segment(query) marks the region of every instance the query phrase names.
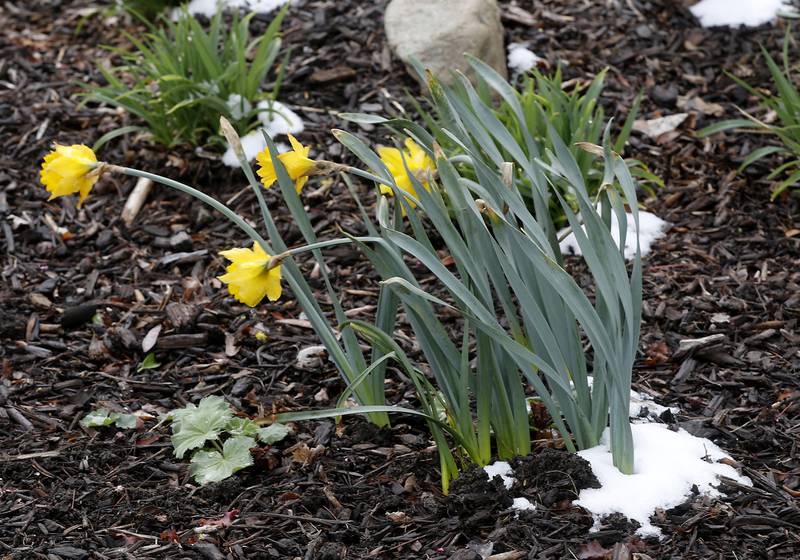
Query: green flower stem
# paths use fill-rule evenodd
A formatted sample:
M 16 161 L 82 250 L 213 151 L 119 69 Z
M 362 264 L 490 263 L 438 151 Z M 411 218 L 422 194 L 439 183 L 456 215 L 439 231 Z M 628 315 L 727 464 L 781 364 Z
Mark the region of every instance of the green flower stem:
M 185 193 L 195 198 L 217 210 L 247 234 L 251 239 L 264 247 L 268 246 L 266 240 L 249 224 L 233 210 L 221 202 L 192 187 L 174 180 L 158 175 L 132 168 L 114 165 L 107 165 L 107 170 L 120 173 L 131 176 L 149 179 L 155 182 L 180 191 Z
M 370 243 L 379 242 L 382 238 L 365 236 L 363 237 L 341 238 L 313 243 L 290 249 L 272 257 L 268 263 L 267 268 L 273 268 L 279 265 L 286 258 L 310 251 L 346 244 L 350 244 L 355 242 Z

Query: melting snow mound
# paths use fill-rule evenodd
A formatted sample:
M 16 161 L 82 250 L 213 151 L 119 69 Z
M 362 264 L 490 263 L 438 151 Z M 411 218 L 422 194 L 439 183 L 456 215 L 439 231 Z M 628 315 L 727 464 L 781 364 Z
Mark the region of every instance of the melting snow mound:
M 684 430 L 672 431 L 665 424 L 644 423 L 631 425 L 635 454 L 634 475 L 624 475 L 613 466 L 608 429 L 604 434 L 600 445 L 577 453 L 588 461 L 602 486 L 598 489 L 583 489 L 575 503 L 592 513 L 597 523 L 602 517 L 618 512 L 641 525 L 638 535 L 661 537 L 661 530 L 650 523 L 650 518 L 657 508 L 669 509 L 686 502 L 695 484 L 701 495 L 715 497 L 721 494 L 715 487 L 721 475 L 747 485 L 753 484 L 748 478 L 740 475 L 733 467 L 716 461 L 729 457 L 720 448 L 708 439 L 695 437 Z
M 690 8 L 692 13 L 704 27 L 725 26 L 737 27 L 742 25 L 749 26 L 758 26 L 772 21 L 782 12 L 791 12 L 791 6 L 783 0 L 702 0 Z
M 257 106 L 260 110 L 258 117 L 263 126 L 241 137 L 242 146 L 246 157 L 251 162 L 258 153 L 266 149 L 266 142 L 263 136 L 263 131 L 272 138 L 280 135 L 297 134 L 304 130 L 303 120 L 293 111 L 283 104 L 277 101 L 260 101 Z M 240 167 L 238 159 L 230 146 L 223 155 L 222 162 L 229 167 Z M 231 95 L 228 101 L 229 106 L 235 107 L 243 102 L 238 95 Z M 283 143 L 277 143 L 276 148 L 279 153 L 289 151 L 289 147 Z M 248 111 L 245 105 L 244 112 Z
M 661 237 L 671 224 L 649 212 L 639 211 L 639 227 L 638 231 L 640 248 L 642 257 L 648 254 L 654 241 Z M 636 241 L 637 231 L 632 214 L 626 213 L 627 229 L 624 253 L 626 259 L 633 259 L 636 252 Z M 561 252 L 566 255 L 572 254 L 581 255 L 582 253 L 573 232 L 568 234 L 559 244 Z M 611 232 L 614 240 L 619 246 L 619 227 L 616 215 L 611 213 Z M 567 232 L 568 227 L 558 232 L 559 238 Z
M 215 14 L 218 6 L 224 9 L 231 8 L 240 8 L 248 11 L 260 13 L 268 13 L 286 4 L 289 0 L 192 0 L 187 7 L 190 14 L 197 15 L 203 15 L 210 18 Z

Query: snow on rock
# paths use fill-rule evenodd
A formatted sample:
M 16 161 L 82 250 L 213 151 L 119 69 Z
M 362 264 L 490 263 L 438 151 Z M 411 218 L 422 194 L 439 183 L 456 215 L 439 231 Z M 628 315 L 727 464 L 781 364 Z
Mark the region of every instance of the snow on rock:
M 265 131 L 272 138 L 283 135 L 301 133 L 304 129 L 304 123 L 299 116 L 285 105 L 277 101 L 260 101 L 257 106 L 259 110 L 258 117 L 263 126 L 241 137 L 242 146 L 248 161 L 252 161 L 258 153 L 266 149 L 266 142 L 261 131 Z M 223 164 L 232 167 L 240 167 L 238 159 L 230 146 L 222 157 Z M 242 101 L 238 95 L 232 94 L 227 101 L 229 106 L 238 106 L 246 109 L 250 105 L 246 100 Z M 277 143 L 276 147 L 279 153 L 287 152 L 290 148 L 282 143 Z
M 496 476 L 500 476 L 507 490 L 510 489 L 513 485 L 515 481 L 512 468 L 508 462 L 502 461 L 496 461 L 493 463 L 483 467 L 490 480 Z
M 190 14 L 195 15 L 202 15 L 208 17 L 213 16 L 216 12 L 218 5 L 224 9 L 235 8 L 244 9 L 251 12 L 262 13 L 268 13 L 286 4 L 290 0 L 192 0 L 187 7 Z
M 507 46 L 508 51 L 507 64 L 514 74 L 522 74 L 537 66 L 543 59 L 538 56 L 524 45 L 519 43 L 512 43 Z
M 725 26 L 737 27 L 742 25 L 749 26 L 758 26 L 772 21 L 782 12 L 791 12 L 791 6 L 783 0 L 702 0 L 689 9 L 704 27 Z
M 692 488 L 695 484 L 701 494 L 713 497 L 721 495 L 715 486 L 720 476 L 725 476 L 747 485 L 753 484 L 748 478 L 740 475 L 733 467 L 716 461 L 729 457 L 720 448 L 708 439 L 695 437 L 684 430 L 672 431 L 665 424 L 651 423 L 641 423 L 631 425 L 635 454 L 634 474 L 624 475 L 613 466 L 608 428 L 604 433 L 600 445 L 577 453 L 589 462 L 602 487 L 582 490 L 575 504 L 584 508 L 592 513 L 597 524 L 602 517 L 615 513 L 620 513 L 642 525 L 637 534 L 644 536 L 661 536 L 661 530 L 650 523 L 650 518 L 657 508 L 668 509 L 683 504 L 692 493 Z
M 661 237 L 671 224 L 648 212 L 639 211 L 639 241 L 642 257 L 648 254 L 654 241 Z M 626 236 L 624 255 L 626 259 L 633 259 L 636 252 L 636 240 L 637 232 L 632 214 L 628 213 L 626 217 L 628 230 Z M 567 254 L 581 255 L 582 253 L 573 232 L 568 234 L 559 244 L 562 254 Z M 611 232 L 614 240 L 619 246 L 619 227 L 616 216 L 613 212 L 611 218 Z M 569 228 L 565 228 L 558 233 L 559 239 L 567 232 Z

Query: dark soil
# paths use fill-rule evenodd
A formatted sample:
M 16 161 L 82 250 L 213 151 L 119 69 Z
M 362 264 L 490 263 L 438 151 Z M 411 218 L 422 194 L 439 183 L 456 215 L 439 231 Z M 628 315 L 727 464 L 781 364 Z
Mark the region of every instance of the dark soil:
M 224 482 L 198 489 L 171 451 L 168 428 L 149 421 L 143 431 L 83 431 L 77 421 L 100 406 L 155 415 L 210 394 L 224 395 L 239 412 L 256 417 L 277 410 L 330 406 L 343 387 L 330 361 L 305 370 L 294 366 L 297 349 L 317 343 L 291 296 L 251 311 L 233 301 L 215 279 L 225 266 L 217 251 L 242 244 L 227 225 L 178 194 L 156 189 L 131 229 L 118 218 L 132 182 L 113 178 L 101 180 L 82 211 L 63 199 L 50 202 L 38 181 L 39 163 L 53 141 L 91 144 L 105 132 L 134 121 L 113 110 L 79 105 L 77 81 L 99 79 L 95 65 L 109 56 L 99 45 L 123 44 L 121 28 L 138 29 L 92 1 L 6 1 L 0 9 L 0 389 L 0 556 L 10 559 L 152 558 L 401 559 L 711 558 L 790 559 L 800 557 L 800 463 L 798 459 L 800 343 L 800 262 L 797 196 L 786 195 L 771 203 L 765 174 L 780 163 L 772 160 L 740 176 L 735 170 L 747 154 L 768 140 L 761 136 L 724 135 L 701 142 L 693 132 L 720 117 L 694 110 L 681 128 L 655 141 L 635 132 L 626 154 L 645 161 L 667 183 L 646 206 L 675 225 L 646 260 L 642 356 L 634 371 L 635 387 L 682 411 L 673 420 L 692 433 L 713 439 L 730 453 L 754 487 L 724 483 L 722 500 L 695 499 L 655 517 L 666 538 L 643 543 L 625 518 L 609 518 L 593 533 L 591 516 L 570 503 L 578 491 L 593 484 L 584 464 L 543 440 L 531 457 L 518 459 L 517 491 L 538 505 L 534 512 L 509 511 L 509 494 L 475 470 L 467 470 L 447 498 L 440 492 L 437 457 L 423 425 L 403 417 L 381 432 L 359 419 L 346 419 L 340 434 L 330 422 L 299 423 L 293 436 L 257 456 L 257 465 Z M 508 41 L 526 42 L 553 65 L 563 60 L 568 78 L 587 79 L 606 66 L 610 68 L 604 100 L 608 116 L 623 117 L 638 91 L 644 91 L 643 118 L 680 112 L 694 98 L 722 106 L 722 117 L 737 116 L 734 104 L 753 110 L 755 103 L 722 72 L 726 69 L 758 86 L 770 87 L 758 44 L 777 54 L 785 29 L 783 24 L 743 30 L 700 28 L 679 0 L 502 2 Z M 381 18 L 384 2 L 302 0 L 286 19 L 285 40 L 294 49 L 280 98 L 299 110 L 309 126 L 300 138 L 329 160 L 344 157 L 329 128 L 352 128 L 333 112 L 394 113 L 418 87 L 386 50 Z M 208 151 L 164 151 L 130 139 L 116 139 L 100 154 L 103 159 L 165 173 L 211 192 L 248 217 L 258 211 L 240 173 L 223 167 Z M 373 276 L 351 248 L 327 253 L 344 305 L 368 318 L 377 294 Z M 323 190 L 316 181 L 303 194 L 320 237 L 359 229 L 359 217 L 340 183 Z M 160 368 L 139 371 L 142 336 L 157 324 L 163 326 L 156 351 Z M 400 403 L 412 397 L 402 376 L 391 374 L 387 382 L 388 400 Z M 367 126 L 353 129 L 375 144 L 386 137 L 383 130 Z M 721 335 L 687 353 L 680 341 Z M 292 235 L 288 215 L 280 214 L 280 227 Z M 264 344 L 252 335 L 257 328 L 269 334 Z M 170 239 L 179 231 L 189 235 L 176 245 Z

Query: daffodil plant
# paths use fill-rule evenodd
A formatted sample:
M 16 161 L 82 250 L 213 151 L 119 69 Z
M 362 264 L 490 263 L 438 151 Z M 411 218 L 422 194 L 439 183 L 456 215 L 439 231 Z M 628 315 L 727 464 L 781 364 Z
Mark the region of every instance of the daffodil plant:
M 641 263 L 639 250 L 629 270 L 621 248 L 628 233 L 626 205 L 637 222 L 636 185 L 624 160 L 611 149 L 607 126 L 603 146 L 584 144 L 579 147 L 600 160 L 602 179 L 599 192 L 590 194 L 577 160 L 552 127 L 548 128 L 552 149 L 545 159 L 538 149 L 514 89 L 483 62 L 471 61 L 476 73 L 510 108 L 525 149 L 464 77 L 459 84 L 464 94 L 457 96 L 431 79 L 428 85 L 450 117 L 444 134 L 460 147 L 460 155 L 449 160 L 429 132 L 413 122 L 394 120 L 391 125 L 403 131 L 405 150 L 375 152 L 358 138 L 341 130 L 334 133 L 376 176 L 379 192 L 392 194 L 394 210 L 385 196 L 379 200 L 376 225 L 364 212 L 372 240 L 356 240 L 400 304 L 430 369 L 430 377 L 409 361 L 385 328 L 354 322 L 354 327 L 386 356 L 398 361 L 416 387 L 421 411 L 430 423 L 439 449 L 444 488 L 457 473 L 458 456 L 483 466 L 496 454 L 502 459 L 531 452 L 527 394 L 531 388 L 549 413 L 566 449 L 585 449 L 598 444 L 604 431 L 609 428 L 614 465 L 627 474 L 633 470 L 633 447 L 628 414 L 631 372 L 638 345 L 641 316 Z M 565 270 L 550 207 L 559 204 L 580 246 L 592 283 L 582 286 Z M 452 340 L 439 308 L 457 312 L 461 343 Z M 319 412 L 280 414 L 281 421 L 320 417 Z M 425 284 L 406 263 L 410 260 L 426 266 Z M 563 194 L 564 184 L 573 192 L 579 215 Z M 430 277 L 436 280 L 444 297 L 431 296 Z M 458 444 L 454 453 L 443 441 L 446 433 Z M 522 196 L 521 184 L 530 186 L 530 205 Z M 329 412 L 357 413 L 358 407 Z M 458 170 L 466 160 L 470 173 Z M 428 233 L 435 230 L 436 244 Z

